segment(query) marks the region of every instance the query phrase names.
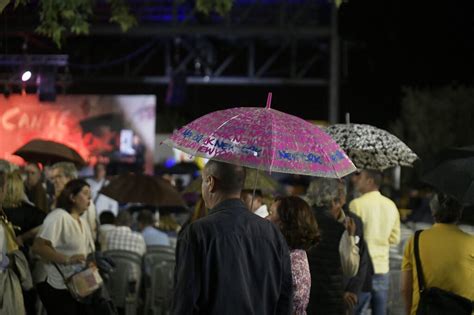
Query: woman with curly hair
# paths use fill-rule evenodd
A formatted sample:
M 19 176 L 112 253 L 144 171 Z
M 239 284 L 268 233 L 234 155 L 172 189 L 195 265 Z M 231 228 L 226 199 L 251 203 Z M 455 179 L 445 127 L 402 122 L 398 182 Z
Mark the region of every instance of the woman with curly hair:
M 293 315 L 305 315 L 309 299 L 311 284 L 311 278 L 306 251 L 319 242 L 320 235 L 317 223 L 309 205 L 301 198 L 294 196 L 276 198 L 270 209 L 270 215 L 266 218 L 278 226 L 285 238 L 290 249 L 290 253 L 293 283 Z

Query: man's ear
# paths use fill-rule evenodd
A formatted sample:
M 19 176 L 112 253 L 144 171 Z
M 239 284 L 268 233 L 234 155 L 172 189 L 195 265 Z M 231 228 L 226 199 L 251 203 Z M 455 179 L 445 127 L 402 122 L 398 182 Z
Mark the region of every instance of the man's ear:
M 375 187 L 375 180 L 371 177 L 367 179 L 368 184 L 373 187 L 374 185 Z
M 216 178 L 212 176 L 208 176 L 208 187 L 210 192 L 213 193 L 216 191 Z

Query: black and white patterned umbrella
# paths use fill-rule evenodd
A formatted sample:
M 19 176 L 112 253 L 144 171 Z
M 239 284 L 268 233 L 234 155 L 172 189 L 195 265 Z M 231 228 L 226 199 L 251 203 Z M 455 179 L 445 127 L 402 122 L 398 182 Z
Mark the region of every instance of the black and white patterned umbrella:
M 411 166 L 418 157 L 409 147 L 398 138 L 392 134 L 382 129 L 377 128 L 373 126 L 364 124 L 336 124 L 326 128 L 326 132 L 336 141 L 347 154 L 358 169 L 371 169 L 383 171 L 385 169 L 396 166 Z

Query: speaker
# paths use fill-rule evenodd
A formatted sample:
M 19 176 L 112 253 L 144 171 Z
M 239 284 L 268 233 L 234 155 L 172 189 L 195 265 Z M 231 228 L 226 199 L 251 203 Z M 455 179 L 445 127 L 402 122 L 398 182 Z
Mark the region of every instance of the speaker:
M 52 67 L 46 67 L 41 69 L 38 80 L 38 93 L 40 102 L 54 102 L 56 99 L 56 70 Z

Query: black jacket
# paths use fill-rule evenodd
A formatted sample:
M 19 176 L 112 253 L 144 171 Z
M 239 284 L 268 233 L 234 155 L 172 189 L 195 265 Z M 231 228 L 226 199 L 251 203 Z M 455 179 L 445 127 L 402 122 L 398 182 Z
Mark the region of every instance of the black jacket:
M 227 315 L 237 314 L 244 315 L 290 314 L 292 309 L 292 285 L 291 264 L 288 247 L 283 236 L 274 224 L 251 213 L 239 199 L 231 199 L 221 203 L 211 210 L 207 216 L 188 225 L 179 235 L 176 254 L 175 289 L 171 314 L 178 315 L 184 314 Z
M 314 213 L 321 233 L 321 241 L 316 247 L 312 248 L 307 252 L 309 265 L 311 274 L 311 287 L 310 298 L 307 310 L 308 315 L 320 314 L 329 315 L 338 315 L 345 314 L 343 296 L 344 291 L 343 274 L 339 250 L 340 239 L 345 230 L 345 227 L 328 214 L 328 210 L 321 208 L 313 208 Z

